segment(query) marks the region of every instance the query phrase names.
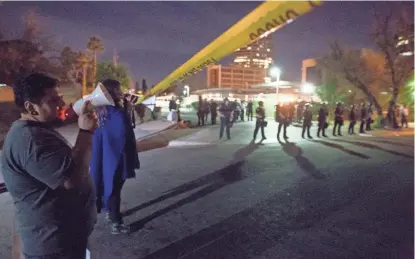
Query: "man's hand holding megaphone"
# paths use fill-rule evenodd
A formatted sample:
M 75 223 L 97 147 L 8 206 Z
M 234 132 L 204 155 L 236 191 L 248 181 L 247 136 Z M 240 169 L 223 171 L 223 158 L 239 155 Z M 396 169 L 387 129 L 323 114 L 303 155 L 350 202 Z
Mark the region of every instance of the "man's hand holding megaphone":
M 98 122 L 97 117 L 95 113 L 89 109 L 89 106 L 91 102 L 92 101 L 88 100 L 84 102 L 80 115 L 79 113 L 78 124 L 80 130 L 87 131 L 93 133 L 96 128 L 97 128 Z

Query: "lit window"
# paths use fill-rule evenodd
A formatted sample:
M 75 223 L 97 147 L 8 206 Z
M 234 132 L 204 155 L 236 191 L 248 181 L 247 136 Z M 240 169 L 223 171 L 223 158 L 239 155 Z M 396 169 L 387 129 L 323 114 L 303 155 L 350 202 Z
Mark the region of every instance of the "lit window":
M 246 48 L 249 50 L 251 50 L 251 47 Z
M 256 53 L 256 56 L 259 56 L 259 53 Z
M 268 47 L 267 51 L 270 52 L 270 49 Z

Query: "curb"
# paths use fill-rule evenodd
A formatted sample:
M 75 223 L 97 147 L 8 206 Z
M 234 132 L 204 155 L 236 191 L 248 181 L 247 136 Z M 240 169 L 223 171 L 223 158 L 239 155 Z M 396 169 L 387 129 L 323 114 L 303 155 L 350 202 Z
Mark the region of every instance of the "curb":
M 173 123 L 173 124 L 168 126 L 165 128 L 149 134 L 143 137 L 135 139 L 137 140 L 135 141 L 138 141 L 153 137 L 154 136 L 161 133 L 162 132 L 172 129 L 175 127 L 176 127 L 177 123 Z

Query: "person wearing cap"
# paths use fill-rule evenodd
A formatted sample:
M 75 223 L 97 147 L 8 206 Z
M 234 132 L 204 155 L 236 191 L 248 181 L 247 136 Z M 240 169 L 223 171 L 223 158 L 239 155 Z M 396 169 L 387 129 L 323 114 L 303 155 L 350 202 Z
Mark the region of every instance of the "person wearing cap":
M 254 132 L 253 140 L 255 140 L 259 129 L 261 129 L 262 140 L 261 141 L 266 139 L 264 131 L 265 123 L 266 125 L 265 116 L 265 112 L 264 105 L 263 101 L 259 101 L 258 105 L 259 105 L 256 110 L 256 124 Z
M 218 112 L 219 110 L 220 120 L 220 140 L 223 136 L 223 134 L 226 127 L 226 131 L 227 139 L 230 140 L 231 139 L 230 132 L 231 123 L 232 123 L 233 110 L 231 106 L 228 98 L 225 98 L 223 102 L 220 106 Z
M 326 102 L 322 102 L 321 105 L 321 107 L 318 114 L 318 126 L 317 137 L 320 137 L 320 134 L 321 132 L 323 137 L 327 137 L 326 133 L 325 135 L 325 130 L 328 126 L 327 119 L 328 114 L 327 110 L 327 106 Z
M 333 133 L 332 131 L 333 136 L 336 136 L 336 128 L 337 130 L 337 134 L 338 136 L 342 136 L 341 131 L 341 127 L 343 124 L 343 111 L 342 104 L 339 102 L 338 101 L 335 111 L 335 118 L 334 122 Z
M 303 119 L 302 134 L 302 138 L 306 138 L 304 137 L 306 130 L 307 132 L 307 137 L 311 139 L 312 139 L 312 137 L 310 133 L 310 128 L 312 124 L 312 114 L 311 107 L 309 103 L 308 103 L 306 104 L 305 105 L 305 109 L 303 115 Z

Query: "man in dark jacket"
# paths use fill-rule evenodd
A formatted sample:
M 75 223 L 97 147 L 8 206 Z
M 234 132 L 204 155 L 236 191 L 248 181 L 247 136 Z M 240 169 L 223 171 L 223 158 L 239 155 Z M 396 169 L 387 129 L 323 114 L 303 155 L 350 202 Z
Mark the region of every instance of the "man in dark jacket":
M 307 137 L 311 139 L 312 139 L 312 137 L 310 133 L 310 129 L 312 122 L 312 112 L 310 104 L 306 103 L 308 104 L 305 104 L 305 110 L 303 116 L 302 136 L 302 138 L 306 138 L 304 137 L 306 130 L 307 132 Z
M 327 104 L 324 102 L 323 102 L 318 114 L 318 126 L 317 137 L 320 137 L 320 133 L 322 133 L 323 137 L 327 137 L 326 133 L 325 135 L 325 130 L 328 126 L 327 121 L 328 113 L 327 108 Z
M 198 107 L 197 115 L 198 117 L 198 126 L 202 125 L 203 127 L 205 124 L 205 109 L 204 111 L 205 106 L 203 100 L 201 96 L 199 96 Z
M 255 127 L 253 139 L 255 140 L 259 129 L 261 129 L 262 140 L 264 140 L 266 139 L 264 131 L 265 123 L 265 113 L 264 104 L 261 100 L 259 103 L 259 105 L 256 110 L 256 125 Z
M 232 123 L 233 110 L 228 99 L 226 98 L 225 98 L 223 103 L 221 104 L 219 108 L 220 122 L 220 140 L 223 136 L 223 134 L 226 127 L 226 131 L 227 139 L 230 140 L 231 139 L 230 132 L 231 123 Z
M 354 127 L 356 123 L 356 117 L 355 106 L 353 105 L 352 104 L 351 109 L 349 115 L 349 119 L 350 123 L 349 124 L 348 133 L 349 135 L 353 135 L 355 134 L 354 131 Z
M 339 102 L 336 107 L 335 111 L 335 115 L 333 131 L 333 136 L 336 136 L 336 127 L 337 129 L 337 134 L 338 136 L 342 136 L 341 131 L 341 127 L 343 124 L 343 109 L 341 103 Z

